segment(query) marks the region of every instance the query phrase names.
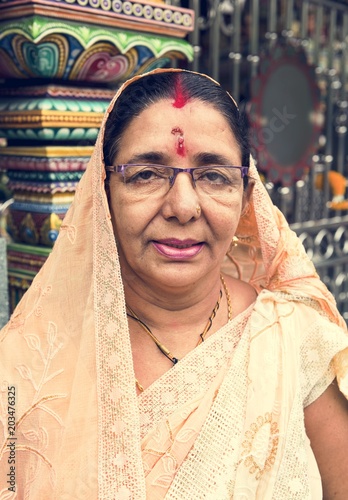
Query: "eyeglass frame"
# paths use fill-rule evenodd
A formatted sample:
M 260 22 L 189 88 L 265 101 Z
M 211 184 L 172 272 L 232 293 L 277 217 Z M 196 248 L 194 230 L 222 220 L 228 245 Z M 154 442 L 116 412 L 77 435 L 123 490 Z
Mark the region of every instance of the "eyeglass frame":
M 121 173 L 123 176 L 123 180 L 125 181 L 124 173 L 127 167 L 150 167 L 169 168 L 173 170 L 174 174 L 173 176 L 168 178 L 170 187 L 170 190 L 173 186 L 179 173 L 189 173 L 191 177 L 193 186 L 196 188 L 195 180 L 192 173 L 196 170 L 213 168 L 219 168 L 238 169 L 241 174 L 241 180 L 248 176 L 249 166 L 216 165 L 211 165 L 195 167 L 186 168 L 174 167 L 168 165 L 152 164 L 117 164 L 119 165 L 105 166 L 105 170 L 108 172 L 117 173 Z

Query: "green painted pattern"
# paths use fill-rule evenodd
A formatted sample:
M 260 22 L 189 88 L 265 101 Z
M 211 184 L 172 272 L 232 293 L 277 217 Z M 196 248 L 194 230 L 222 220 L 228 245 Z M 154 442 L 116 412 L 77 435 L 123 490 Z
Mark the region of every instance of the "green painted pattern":
M 98 128 L 75 128 L 71 129 L 67 128 L 52 128 L 30 129 L 29 128 L 23 129 L 16 128 L 18 129 L 0 129 L 0 137 L 4 137 L 8 139 L 35 140 L 39 140 L 60 141 L 64 140 L 69 141 L 87 141 L 92 144 L 97 137 L 99 130 Z
M 83 171 L 54 172 L 49 172 L 15 171 L 16 170 L 7 172 L 8 177 L 12 181 L 18 181 L 41 182 L 75 182 L 80 180 L 83 174 Z
M 0 115 L 5 112 L 15 112 L 38 111 L 52 111 L 69 112 L 102 113 L 104 114 L 109 104 L 110 98 L 106 101 L 76 100 L 49 98 L 7 98 L 0 98 Z
M 10 34 L 21 34 L 33 43 L 37 43 L 49 34 L 62 34 L 69 35 L 77 39 L 82 46 L 86 49 L 98 42 L 107 41 L 115 45 L 119 51 L 123 54 L 127 53 L 131 48 L 138 46 L 146 46 L 152 51 L 155 57 L 159 57 L 172 51 L 176 51 L 182 53 L 189 61 L 193 61 L 193 48 L 186 40 L 180 39 L 176 39 L 158 35 L 146 34 L 140 34 L 136 32 L 121 30 L 114 28 L 102 27 L 95 25 L 84 26 L 78 23 L 66 20 L 64 22 L 36 15 L 29 18 L 21 18 L 4 22 L 0 22 L 0 40 Z

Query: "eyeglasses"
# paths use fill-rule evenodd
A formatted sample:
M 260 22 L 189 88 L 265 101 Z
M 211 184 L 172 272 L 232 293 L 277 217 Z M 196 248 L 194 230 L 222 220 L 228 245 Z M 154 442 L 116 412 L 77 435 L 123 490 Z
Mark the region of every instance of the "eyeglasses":
M 127 189 L 134 195 L 143 196 L 151 195 L 162 196 L 166 194 L 174 184 L 178 174 L 185 173 L 189 174 L 192 180 L 192 184 L 198 193 L 206 194 L 213 197 L 224 197 L 229 196 L 239 190 L 243 183 L 243 178 L 247 176 L 249 167 L 243 166 L 209 166 L 188 168 L 184 169 L 170 166 L 150 164 L 120 164 L 122 165 L 108 166 L 105 167 L 107 171 L 122 174 L 124 183 Z

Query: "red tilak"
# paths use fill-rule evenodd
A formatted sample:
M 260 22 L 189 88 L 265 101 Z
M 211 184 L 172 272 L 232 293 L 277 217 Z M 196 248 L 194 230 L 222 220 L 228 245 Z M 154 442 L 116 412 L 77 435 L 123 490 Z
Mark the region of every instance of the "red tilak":
M 185 152 L 184 139 L 181 135 L 178 139 L 177 150 L 177 154 L 181 156 L 185 156 Z
M 181 128 L 180 127 L 176 127 L 172 129 L 171 132 L 174 135 L 178 134 L 183 135 L 183 132 Z
M 184 92 L 182 87 L 181 80 L 177 77 L 175 84 L 175 100 L 172 106 L 176 108 L 180 108 L 184 107 L 188 100 Z
M 180 127 L 176 127 L 172 129 L 171 132 L 174 135 L 179 135 L 176 150 L 177 154 L 181 156 L 185 156 L 185 150 L 183 133 L 182 129 Z

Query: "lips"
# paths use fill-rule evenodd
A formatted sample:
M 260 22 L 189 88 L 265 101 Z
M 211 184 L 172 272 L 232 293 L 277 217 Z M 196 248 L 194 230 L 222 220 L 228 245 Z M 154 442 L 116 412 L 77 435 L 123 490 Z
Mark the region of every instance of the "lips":
M 171 259 L 180 260 L 184 260 L 193 258 L 200 253 L 204 245 L 204 242 L 199 242 L 195 240 L 189 239 L 182 240 L 176 239 L 171 238 L 152 242 L 156 250 L 162 255 Z

